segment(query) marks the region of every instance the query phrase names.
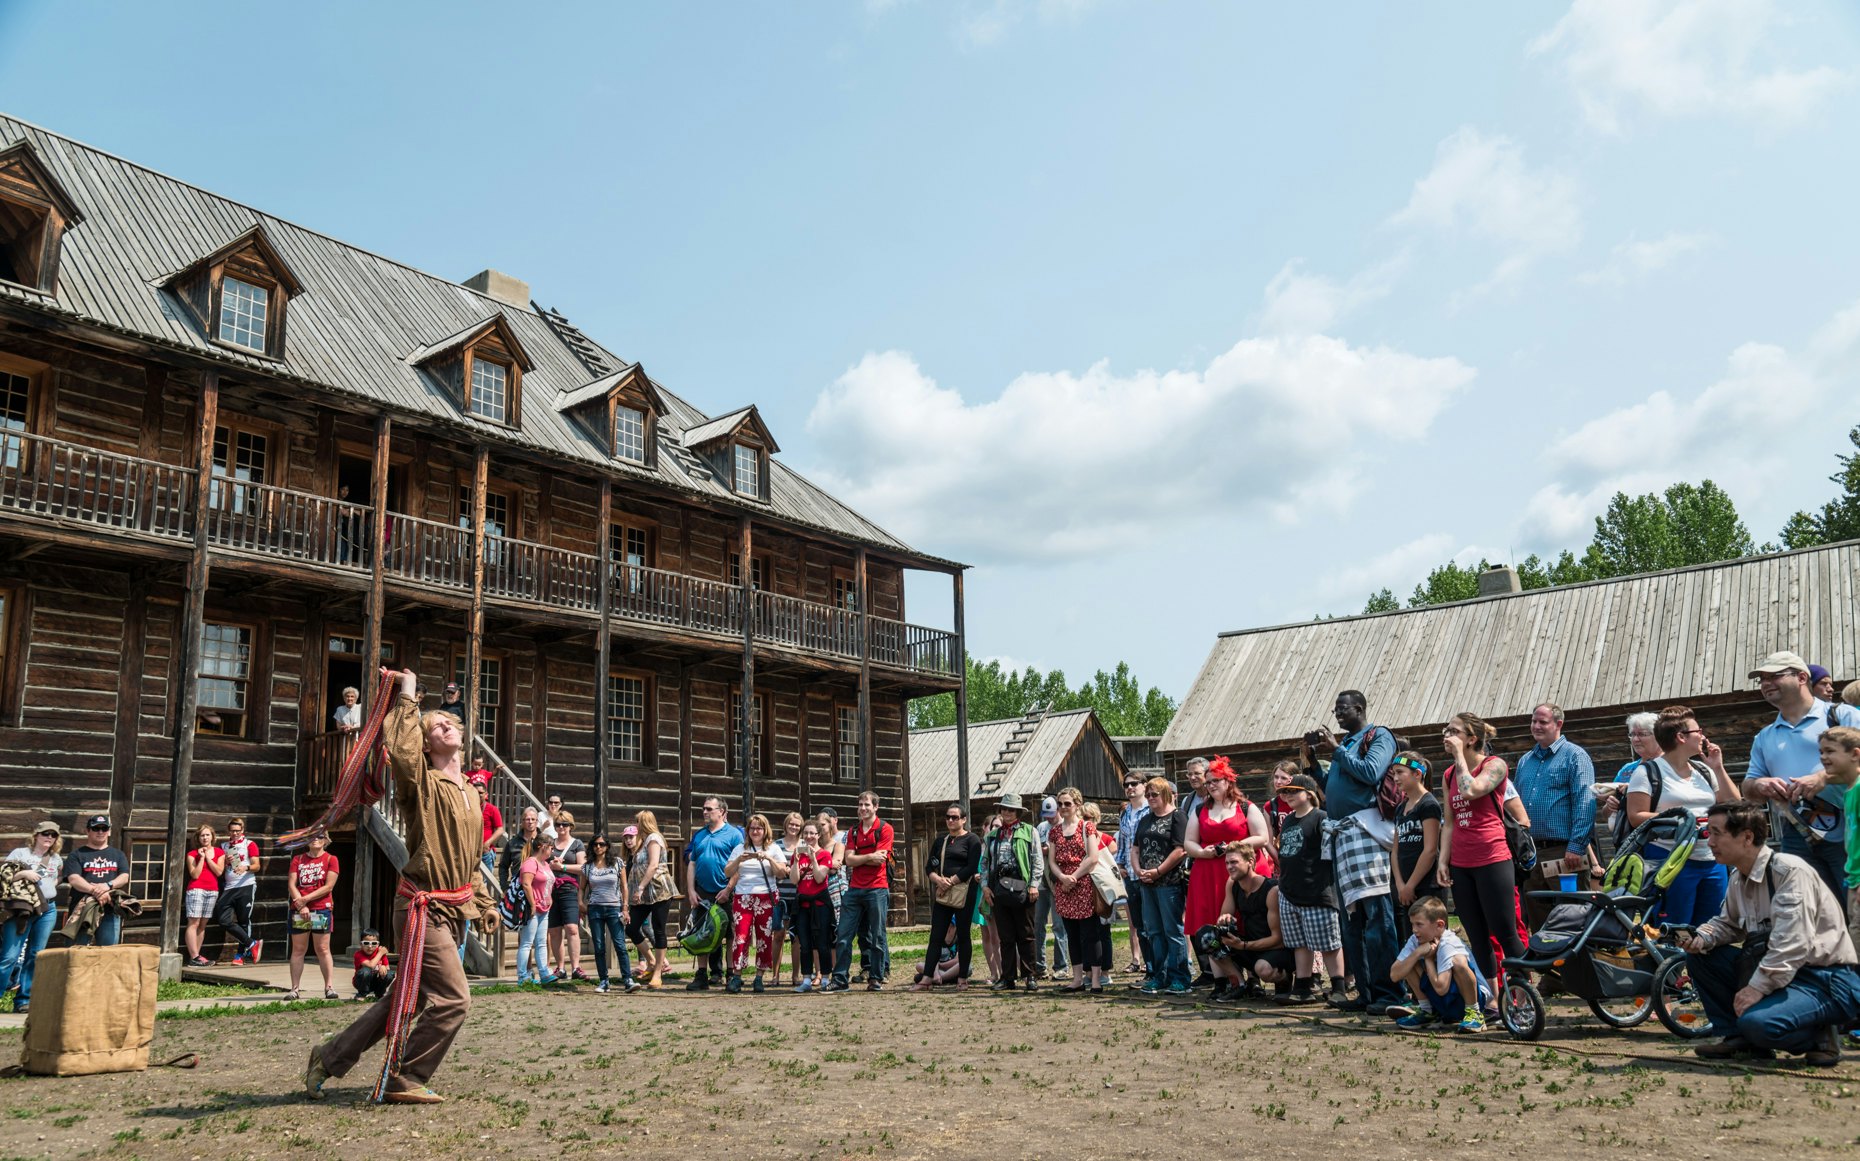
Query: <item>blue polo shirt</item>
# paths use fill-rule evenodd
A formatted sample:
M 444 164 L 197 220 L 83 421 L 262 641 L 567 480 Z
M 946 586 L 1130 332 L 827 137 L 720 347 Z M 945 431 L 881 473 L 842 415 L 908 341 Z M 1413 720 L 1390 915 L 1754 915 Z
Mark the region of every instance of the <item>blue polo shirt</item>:
M 1819 738 L 1828 728 L 1829 702 L 1816 699 L 1804 717 L 1792 725 L 1779 714 L 1776 720 L 1759 732 L 1753 740 L 1747 777 L 1771 777 L 1791 782 L 1820 770 Z M 1835 707 L 1836 720 L 1840 725 L 1860 726 L 1860 710 L 1844 705 Z M 1842 805 L 1847 788 L 1830 783 L 1818 797 L 1837 806 Z
M 700 827 L 689 839 L 684 850 L 684 856 L 692 870 L 697 891 L 702 896 L 714 896 L 726 887 L 728 879 L 725 869 L 735 848 L 747 841 L 744 832 L 734 824 L 727 824 L 714 831 Z

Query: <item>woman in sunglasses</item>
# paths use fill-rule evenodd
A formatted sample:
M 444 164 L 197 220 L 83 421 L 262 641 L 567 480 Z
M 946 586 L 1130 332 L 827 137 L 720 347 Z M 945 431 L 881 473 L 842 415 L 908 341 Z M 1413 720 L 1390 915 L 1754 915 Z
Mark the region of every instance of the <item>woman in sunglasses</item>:
M 625 928 L 630 921 L 627 869 L 624 860 L 614 851 L 606 835 L 597 835 L 590 844 L 588 860 L 581 868 L 581 887 L 592 936 L 597 974 L 596 992 L 607 993 L 612 978 L 608 973 L 609 947 L 613 949 L 618 979 L 629 994 L 641 986 L 632 976 Z
M 965 989 L 971 973 L 973 900 L 982 850 L 981 839 L 969 831 L 967 815 L 960 803 L 950 803 L 944 810 L 945 830 L 932 841 L 926 862 L 933 898 L 929 925 L 930 935 L 922 975 L 912 990 L 929 991 L 934 984 L 935 970 L 949 933 L 953 930 L 958 963 L 956 990 Z

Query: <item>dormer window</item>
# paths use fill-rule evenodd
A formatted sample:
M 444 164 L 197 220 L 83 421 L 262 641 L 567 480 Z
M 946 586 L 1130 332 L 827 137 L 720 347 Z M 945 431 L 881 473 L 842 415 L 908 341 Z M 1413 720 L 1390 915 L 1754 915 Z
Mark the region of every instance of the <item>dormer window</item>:
M 472 378 L 468 401 L 471 413 L 501 424 L 508 423 L 509 366 L 482 356 L 472 359 Z
M 523 378 L 533 365 L 508 320 L 501 314 L 491 316 L 414 353 L 409 361 L 427 371 L 463 414 L 507 427 L 520 426 Z
M 615 457 L 644 464 L 646 457 L 646 442 L 647 416 L 644 410 L 621 403 L 615 405 L 613 447 Z
M 285 316 L 288 301 L 300 292 L 300 285 L 268 239 L 262 226 L 255 226 L 231 242 L 170 277 L 166 283 L 196 317 L 210 341 L 224 347 L 281 360 L 285 350 Z
M 82 220 L 79 212 L 27 142 L 21 142 L 0 152 L 0 280 L 50 294 L 55 291 L 62 238 L 67 230 Z
M 221 341 L 262 353 L 266 352 L 267 321 L 270 295 L 269 289 L 227 275 L 222 285 L 218 336 Z
M 733 445 L 734 459 L 733 489 L 740 495 L 759 499 L 762 494 L 762 454 L 759 448 L 740 443 Z

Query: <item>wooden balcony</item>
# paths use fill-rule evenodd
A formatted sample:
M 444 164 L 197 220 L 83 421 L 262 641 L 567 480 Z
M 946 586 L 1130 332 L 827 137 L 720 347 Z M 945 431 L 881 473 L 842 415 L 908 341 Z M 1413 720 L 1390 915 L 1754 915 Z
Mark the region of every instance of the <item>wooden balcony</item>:
M 47 522 L 173 542 L 184 542 L 193 536 L 193 471 L 187 469 L 20 432 L 0 431 L 0 512 L 41 519 Z
M 610 617 L 620 626 L 660 627 L 724 641 L 740 641 L 746 616 L 759 646 L 856 663 L 863 657 L 862 632 L 869 632 L 872 665 L 919 675 L 955 678 L 954 634 L 761 590 L 750 595 L 724 581 L 631 565 L 600 566 L 598 556 L 505 537 L 488 537 L 485 544 L 484 596 L 499 603 L 598 617 L 604 576 Z M 387 579 L 466 596 L 473 590 L 471 530 L 394 512 L 380 518 L 367 506 L 259 482 L 215 477 L 204 514 L 206 539 L 224 564 L 245 556 L 354 577 L 370 572 L 378 545 Z M 0 516 L 22 517 L 79 530 L 183 544 L 194 536 L 193 470 L 29 434 L 0 430 Z M 313 795 L 324 763 L 339 771 L 341 739 L 333 734 L 310 763 Z

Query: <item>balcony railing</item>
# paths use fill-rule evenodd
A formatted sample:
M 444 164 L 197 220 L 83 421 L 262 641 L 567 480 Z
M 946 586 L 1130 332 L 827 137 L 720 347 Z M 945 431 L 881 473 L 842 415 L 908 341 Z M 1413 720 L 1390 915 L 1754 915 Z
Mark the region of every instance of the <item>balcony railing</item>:
M 471 531 L 456 526 L 394 513 L 387 515 L 387 531 L 384 540 L 384 571 L 398 579 L 454 590 L 469 592 L 473 584 Z
M 374 521 L 371 507 L 272 485 L 217 477 L 210 482 L 206 519 L 208 541 L 217 547 L 303 563 L 358 570 L 369 569 Z
M 192 537 L 193 474 L 192 470 L 20 432 L 0 431 L 0 509 L 55 520 L 76 522 L 110 530 L 178 540 Z
M 487 537 L 485 544 L 485 595 L 551 606 L 590 612 L 600 609 L 600 572 L 598 556 L 502 537 Z
M 855 660 L 861 656 L 858 613 L 841 608 L 761 591 L 755 594 L 756 619 L 755 633 L 756 639 L 806 651 Z
M 310 799 L 325 801 L 333 798 L 343 765 L 348 759 L 356 735 L 355 731 L 332 731 L 313 735 L 305 739 L 307 774 L 306 796 Z

